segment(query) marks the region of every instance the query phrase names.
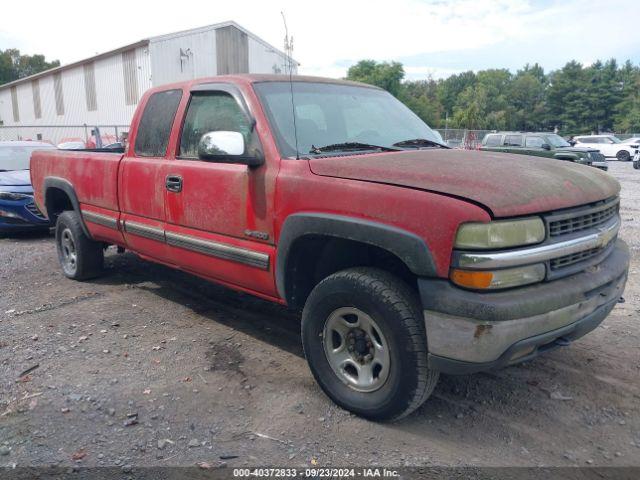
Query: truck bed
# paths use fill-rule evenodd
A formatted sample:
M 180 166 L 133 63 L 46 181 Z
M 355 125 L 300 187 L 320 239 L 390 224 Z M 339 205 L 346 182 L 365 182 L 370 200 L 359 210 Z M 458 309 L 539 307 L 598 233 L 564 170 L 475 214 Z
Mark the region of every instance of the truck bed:
M 91 205 L 111 210 L 118 211 L 118 199 L 117 195 L 118 183 L 118 166 L 124 155 L 119 152 L 107 152 L 50 150 L 52 151 L 34 151 L 31 160 L 31 179 L 36 195 L 36 201 L 40 208 L 44 210 L 44 198 L 42 198 L 44 176 L 61 178 L 71 183 L 80 203 Z

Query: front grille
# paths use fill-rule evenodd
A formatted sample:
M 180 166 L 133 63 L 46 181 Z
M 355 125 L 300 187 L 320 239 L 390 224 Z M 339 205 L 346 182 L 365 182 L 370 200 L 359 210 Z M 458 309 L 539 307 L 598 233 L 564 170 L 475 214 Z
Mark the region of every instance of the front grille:
M 606 161 L 606 158 L 602 153 L 598 152 L 591 152 L 590 155 L 592 161 L 602 162 Z
M 615 201 L 586 211 L 578 211 L 575 215 L 563 216 L 557 219 L 552 219 L 549 223 L 549 236 L 556 237 L 569 234 L 596 227 L 607 222 L 617 214 L 620 202 L 616 199 Z
M 589 259 L 597 255 L 602 252 L 603 248 L 595 248 L 593 249 L 587 250 L 557 258 L 550 261 L 550 268 L 553 270 L 557 270 Z
M 34 204 L 33 202 L 26 205 L 25 206 L 26 209 L 32 214 L 37 217 L 41 219 L 44 219 L 45 217 L 42 213 L 38 208 L 35 203 Z

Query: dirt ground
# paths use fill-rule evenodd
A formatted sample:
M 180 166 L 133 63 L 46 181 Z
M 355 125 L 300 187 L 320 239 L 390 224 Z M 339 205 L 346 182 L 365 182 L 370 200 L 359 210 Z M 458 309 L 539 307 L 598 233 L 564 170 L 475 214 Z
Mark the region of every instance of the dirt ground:
M 634 252 L 625 298 L 599 328 L 579 341 L 526 364 L 495 372 L 468 376 L 443 376 L 431 399 L 413 415 L 397 423 L 378 424 L 355 417 L 332 404 L 315 383 L 302 356 L 298 317 L 285 309 L 143 261 L 131 254 L 120 255 L 109 249 L 106 276 L 89 283 L 76 283 L 63 277 L 56 258 L 53 237 L 43 234 L 0 239 L 0 466 L 61 465 L 137 467 L 226 463 L 227 467 L 277 465 L 503 466 L 640 465 L 640 171 L 633 170 L 630 163 L 611 162 L 611 172 L 622 182 L 622 235 Z M 18 381 L 23 370 L 38 367 Z

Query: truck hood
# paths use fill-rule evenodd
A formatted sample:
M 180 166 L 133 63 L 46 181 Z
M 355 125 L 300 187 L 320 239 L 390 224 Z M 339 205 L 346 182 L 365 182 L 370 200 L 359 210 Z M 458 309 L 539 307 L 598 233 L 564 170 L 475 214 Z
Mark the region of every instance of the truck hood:
M 31 185 L 30 176 L 29 170 L 15 170 L 4 172 L 0 171 L 0 186 L 27 186 Z
M 595 148 L 583 147 L 575 147 L 568 146 L 570 147 L 558 147 L 553 150 L 553 151 L 558 152 L 598 152 L 599 150 Z
M 469 200 L 482 205 L 496 217 L 508 217 L 556 210 L 590 203 L 617 195 L 620 189 L 619 183 L 611 176 L 594 168 L 554 159 L 481 151 L 429 149 L 342 157 L 313 158 L 309 161 L 311 171 L 316 175 L 380 183 L 429 191 Z

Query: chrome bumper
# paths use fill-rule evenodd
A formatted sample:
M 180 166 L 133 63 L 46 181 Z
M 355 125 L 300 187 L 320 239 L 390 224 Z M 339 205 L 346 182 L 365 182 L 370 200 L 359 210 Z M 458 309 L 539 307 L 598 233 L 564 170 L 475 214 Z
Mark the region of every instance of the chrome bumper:
M 615 306 L 625 287 L 629 261 L 629 250 L 624 242 L 617 240 L 611 253 L 601 263 L 582 272 L 557 280 L 495 293 L 481 293 L 462 290 L 443 280 L 420 279 L 419 286 L 423 307 L 430 367 L 446 373 L 469 373 L 497 368 L 528 359 L 555 345 L 578 338 L 595 328 Z
M 522 340 L 560 329 L 585 318 L 602 307 L 605 307 L 604 317 L 609 313 L 623 292 L 626 278 L 620 278 L 614 287 L 583 302 L 570 305 L 561 309 L 534 316 L 506 321 L 490 322 L 452 316 L 436 312 L 425 310 L 424 316 L 428 342 L 429 354 L 464 362 L 483 363 L 496 361 L 513 345 Z M 526 346 L 520 352 L 518 348 L 512 354 L 507 363 L 532 352 L 533 346 Z

